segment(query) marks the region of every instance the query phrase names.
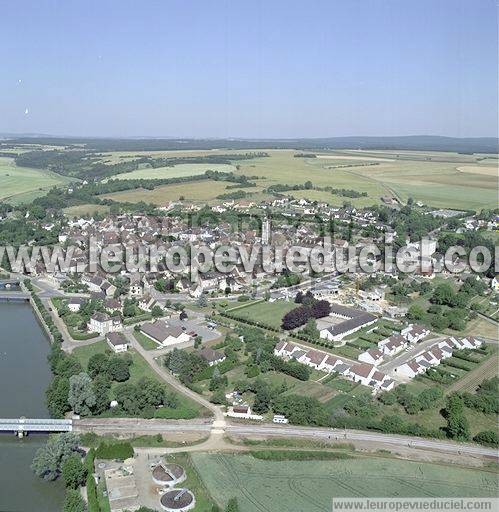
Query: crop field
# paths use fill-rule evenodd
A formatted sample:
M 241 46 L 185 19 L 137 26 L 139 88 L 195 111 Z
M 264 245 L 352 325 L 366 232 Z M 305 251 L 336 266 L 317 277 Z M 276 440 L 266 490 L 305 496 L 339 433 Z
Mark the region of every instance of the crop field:
M 172 201 L 176 201 L 183 197 L 186 201 L 201 202 L 213 201 L 219 195 L 229 192 L 226 188 L 229 182 L 219 181 L 200 180 L 195 182 L 159 186 L 152 190 L 141 189 L 137 189 L 103 195 L 100 197 L 111 199 L 115 201 L 135 203 L 141 201 L 158 205 L 163 205 L 168 202 Z
M 264 192 L 268 186 L 278 184 L 301 185 L 309 179 L 317 190 L 294 190 L 283 193 L 291 196 L 326 202 L 337 207 L 347 201 L 358 207 L 380 204 L 382 196 L 394 196 L 404 202 L 410 197 L 434 207 L 466 209 L 478 209 L 496 206 L 498 178 L 497 173 L 497 159 L 488 156 L 447 153 L 407 151 L 403 152 L 339 151 L 318 154 L 317 158 L 294 157 L 297 152 L 289 150 L 268 150 L 269 157 L 256 158 L 239 162 L 237 170 L 232 166 L 201 164 L 184 164 L 169 168 L 147 168 L 116 176 L 120 179 L 171 177 L 200 174 L 209 168 L 220 170 L 230 170 L 238 174 L 261 177 L 256 187 L 244 190 L 250 194 L 248 198 L 256 201 L 269 197 Z M 158 204 L 184 196 L 187 200 L 202 202 L 216 201 L 216 195 L 224 194 L 227 183 L 218 182 L 200 183 L 167 185 L 152 191 L 135 190 L 114 194 L 108 197 L 129 202 L 144 200 Z M 349 198 L 326 191 L 325 186 L 337 189 L 350 189 L 366 193 L 367 197 Z M 143 153 L 153 156 L 197 156 L 217 153 L 208 151 Z M 135 152 L 129 153 L 104 154 L 106 161 L 114 162 L 142 155 Z
M 282 319 L 284 315 L 296 307 L 295 303 L 282 300 L 281 301 L 269 302 L 260 302 L 227 312 L 229 313 L 243 319 L 258 321 L 271 326 L 278 328 L 281 326 Z
M 37 197 L 44 195 L 51 187 L 66 184 L 72 180 L 47 170 L 19 167 L 16 166 L 12 158 L 0 157 L 0 200 L 15 204 L 31 201 Z
M 185 177 L 204 174 L 208 170 L 224 172 L 232 172 L 235 170 L 235 166 L 224 164 L 181 164 L 169 167 L 147 168 L 140 169 L 130 172 L 116 175 L 113 179 L 159 179 L 168 178 Z
M 67 216 L 72 217 L 79 217 L 87 215 L 94 215 L 95 213 L 102 214 L 106 214 L 110 212 L 110 207 L 106 205 L 88 204 L 84 204 L 65 208 L 63 211 Z
M 237 496 L 240 512 L 273 512 L 279 510 L 290 512 L 326 512 L 331 510 L 331 498 L 336 497 L 476 497 L 496 496 L 498 480 L 497 473 L 486 471 L 375 457 L 360 457 L 346 460 L 318 461 L 264 461 L 248 455 L 216 454 L 195 453 L 191 455 L 194 465 L 210 493 L 223 508 L 231 497 Z

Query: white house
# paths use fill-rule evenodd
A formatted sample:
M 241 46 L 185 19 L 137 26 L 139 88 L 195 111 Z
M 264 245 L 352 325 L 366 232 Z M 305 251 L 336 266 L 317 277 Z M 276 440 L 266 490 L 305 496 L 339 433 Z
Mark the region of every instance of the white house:
M 416 360 L 412 359 L 412 360 L 407 362 L 400 366 L 395 370 L 399 375 L 404 376 L 410 379 L 414 378 L 416 375 L 426 372 L 426 367 L 419 364 Z
M 383 361 L 383 354 L 380 350 L 375 348 L 372 348 L 362 353 L 358 356 L 358 360 L 375 366 L 379 364 Z
M 116 353 L 126 352 L 128 349 L 128 344 L 126 338 L 120 333 L 115 332 L 111 332 L 106 334 L 106 340 L 111 349 Z
M 395 355 L 404 349 L 408 342 L 403 336 L 399 335 L 393 335 L 378 342 L 378 348 L 384 355 L 389 356 L 393 356 Z
M 257 420 L 262 420 L 263 416 L 253 414 L 249 405 L 235 405 L 228 408 L 228 412 L 224 414 L 229 417 L 244 419 Z
M 202 357 L 207 362 L 209 366 L 213 366 L 224 361 L 226 357 L 224 353 L 214 350 L 208 347 L 204 347 L 199 353 L 200 357 Z
M 465 348 L 474 349 L 478 348 L 484 343 L 476 338 L 475 338 L 471 336 L 467 336 L 467 337 L 461 339 L 461 341 L 465 346 Z
M 139 308 L 147 312 L 151 313 L 153 308 L 156 306 L 160 306 L 157 301 L 149 296 L 140 299 L 139 302 Z
M 165 346 L 186 342 L 190 340 L 190 336 L 180 327 L 167 324 L 164 320 L 156 320 L 155 322 L 142 324 L 140 328 L 141 332 L 160 345 Z
M 295 350 L 299 350 L 297 346 L 291 343 L 285 341 L 281 341 L 276 345 L 274 349 L 274 353 L 276 356 L 285 357 L 290 357 Z
M 422 325 L 416 324 L 410 324 L 401 330 L 401 334 L 405 339 L 411 343 L 416 343 L 420 341 L 430 334 L 431 331 Z
M 318 369 L 326 358 L 327 358 L 327 354 L 314 350 L 310 350 L 301 358 L 300 362 L 316 369 Z
M 104 335 L 110 332 L 114 332 L 118 331 L 122 329 L 122 325 L 120 317 L 110 317 L 107 313 L 96 312 L 90 319 L 88 326 L 88 330 L 91 332 L 96 332 L 100 334 L 100 335 Z
M 385 374 L 377 370 L 376 366 L 365 363 L 360 363 L 352 366 L 349 370 L 347 377 L 354 382 L 357 382 L 363 385 L 371 387 L 374 393 L 380 390 L 387 391 L 392 390 L 395 384 L 394 381 Z
M 74 297 L 68 300 L 68 307 L 71 312 L 75 313 L 80 311 L 81 307 L 86 301 L 85 299 L 78 297 Z
M 356 309 L 332 303 L 330 316 L 343 319 L 344 321 L 320 330 L 320 337 L 332 341 L 340 341 L 345 337 L 365 327 L 373 324 L 377 321 L 377 317 L 369 313 Z

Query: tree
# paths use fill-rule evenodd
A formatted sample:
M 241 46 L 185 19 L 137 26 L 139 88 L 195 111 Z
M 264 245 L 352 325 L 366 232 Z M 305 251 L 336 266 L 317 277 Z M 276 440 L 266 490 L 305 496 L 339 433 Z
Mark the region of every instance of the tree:
M 130 299 L 125 299 L 123 306 L 123 316 L 126 317 L 134 317 L 136 314 L 136 306 L 134 301 Z
M 208 301 L 205 294 L 203 293 L 202 293 L 196 302 L 196 305 L 201 308 L 207 307 L 208 303 Z
M 312 304 L 312 314 L 314 318 L 321 318 L 325 317 L 329 315 L 331 311 L 331 304 L 329 301 L 325 300 L 319 300 L 321 301 L 317 301 Z
M 227 504 L 227 506 L 225 510 L 225 512 L 239 512 L 239 508 L 237 498 L 233 497 L 234 498 L 230 498 Z
M 188 318 L 188 316 L 186 312 L 184 311 L 186 310 L 182 310 L 179 316 L 179 319 L 182 321 Z
M 69 388 L 69 379 L 65 377 L 56 376 L 52 381 L 46 391 L 46 401 L 51 417 L 56 418 L 63 418 L 66 412 L 70 411 L 71 408 L 68 402 Z
M 431 324 L 437 331 L 441 331 L 447 328 L 450 324 L 449 320 L 446 316 L 439 314 L 438 314 L 431 319 Z
M 200 347 L 202 343 L 202 337 L 198 335 L 194 337 L 194 348 L 196 348 L 196 349 Z
M 306 335 L 312 338 L 318 338 L 319 336 L 319 332 L 317 328 L 317 323 L 315 319 L 311 318 L 310 318 L 304 328 L 302 332 Z
M 258 380 L 255 384 L 255 398 L 254 402 L 253 409 L 257 414 L 264 414 L 269 410 L 271 403 L 272 397 L 269 386 L 265 382 Z
M 477 434 L 473 438 L 473 440 L 478 443 L 488 446 L 497 447 L 499 446 L 499 437 L 496 431 L 482 431 Z
M 171 372 L 175 374 L 179 374 L 183 367 L 185 357 L 184 356 L 184 352 L 176 348 L 170 353 L 165 363 L 168 368 Z
M 93 378 L 99 374 L 107 372 L 109 358 L 107 354 L 103 353 L 96 353 L 90 357 L 89 362 L 88 360 L 87 368 L 89 375 Z
M 62 466 L 62 476 L 64 480 L 66 487 L 73 489 L 77 489 L 79 487 L 84 485 L 87 475 L 87 471 L 81 460 L 81 456 L 75 454 L 68 457 L 64 462 Z
M 93 412 L 98 415 L 101 414 L 109 408 L 110 404 L 110 400 L 109 395 L 111 386 L 111 382 L 106 374 L 99 374 L 93 381 L 92 386 L 94 391 L 95 397 L 95 404 L 93 408 Z
M 446 430 L 448 437 L 458 440 L 465 441 L 470 438 L 470 433 L 468 421 L 464 415 L 464 404 L 462 398 L 458 394 L 454 393 L 447 398 L 447 404 L 444 412 L 444 416 L 447 421 L 447 425 Z
M 157 318 L 163 316 L 164 313 L 162 308 L 158 305 L 156 305 L 152 308 L 151 313 L 153 318 Z
M 72 489 L 67 491 L 63 506 L 63 512 L 85 512 L 86 510 L 85 504 L 80 492 Z
M 215 404 L 226 405 L 227 401 L 225 397 L 225 392 L 224 388 L 220 388 L 216 390 L 215 390 L 210 399 L 210 403 L 211 402 Z
M 91 379 L 87 373 L 82 372 L 77 375 L 73 375 L 69 380 L 69 388 L 68 401 L 75 413 L 81 415 L 89 415 L 93 406 L 95 405 L 96 399 Z
M 426 313 L 422 307 L 416 304 L 414 304 L 409 307 L 407 314 L 407 318 L 411 320 L 421 320 L 425 317 Z
M 129 379 L 130 375 L 129 364 L 127 360 L 121 357 L 117 356 L 113 356 L 109 358 L 107 368 L 107 374 L 110 379 L 119 382 L 123 382 Z
M 49 436 L 48 442 L 37 451 L 33 460 L 31 467 L 37 476 L 47 480 L 54 480 L 59 477 L 64 461 L 73 454 L 78 451 L 79 438 L 76 434 L 69 432 Z
M 83 370 L 80 363 L 75 356 L 71 355 L 60 358 L 58 362 L 54 372 L 56 375 L 68 378 L 79 373 Z

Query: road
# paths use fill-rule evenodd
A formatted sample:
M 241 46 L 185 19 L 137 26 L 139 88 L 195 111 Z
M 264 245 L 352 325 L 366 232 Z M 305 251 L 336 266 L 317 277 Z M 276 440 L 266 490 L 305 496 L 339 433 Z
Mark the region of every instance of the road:
M 272 436 L 322 440 L 336 440 L 340 442 L 363 443 L 370 442 L 377 445 L 384 445 L 388 448 L 405 448 L 420 449 L 458 455 L 467 455 L 477 457 L 491 457 L 499 460 L 499 450 L 476 445 L 445 440 L 430 439 L 366 431 L 334 429 L 267 424 L 227 424 L 223 426 L 197 420 L 189 421 L 146 420 L 136 419 L 83 419 L 74 421 L 74 430 L 82 432 L 90 431 L 103 434 L 115 432 L 120 433 L 124 432 L 142 434 L 195 432 L 217 434 L 226 434 L 236 436 Z
M 449 336 L 443 336 L 439 337 L 433 337 L 416 344 L 410 345 L 408 349 L 404 350 L 391 360 L 378 366 L 385 373 L 389 373 L 396 368 L 414 358 L 416 354 L 424 351 L 436 343 L 442 340 Z

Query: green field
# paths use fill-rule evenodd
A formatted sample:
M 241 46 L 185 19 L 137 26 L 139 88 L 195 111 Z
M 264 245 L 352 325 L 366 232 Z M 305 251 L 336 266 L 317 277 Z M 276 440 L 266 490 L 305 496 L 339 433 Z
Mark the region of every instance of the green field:
M 73 180 L 50 171 L 30 168 L 16 167 L 13 158 L 0 157 L 0 200 L 14 204 L 18 204 L 31 201 L 37 197 L 44 195 L 48 190 L 54 186 L 63 185 Z
M 282 300 L 278 301 L 272 302 L 260 302 L 243 307 L 239 309 L 228 310 L 227 312 L 242 319 L 257 321 L 278 328 L 280 328 L 283 316 L 291 310 L 297 307 L 295 303 Z
M 232 172 L 235 170 L 235 166 L 224 164 L 180 164 L 176 166 L 152 168 L 143 168 L 130 172 L 117 175 L 112 179 L 161 179 L 168 178 L 185 177 L 204 174 L 208 170 L 224 172 Z
M 249 455 L 195 454 L 191 456 L 195 466 L 210 493 L 223 508 L 231 497 L 237 496 L 240 512 L 273 512 L 277 511 L 296 512 L 326 512 L 331 510 L 331 498 L 336 497 L 475 497 L 497 496 L 498 474 L 486 471 L 377 457 L 359 457 L 347 460 L 325 461 L 267 461 L 256 459 Z
M 300 185 L 309 179 L 317 189 L 326 187 L 351 189 L 367 193 L 367 197 L 350 199 L 324 190 L 303 190 L 284 192 L 294 197 L 327 202 L 338 207 L 347 201 L 358 207 L 380 204 L 382 195 L 393 196 L 404 202 L 410 197 L 434 207 L 465 209 L 475 209 L 495 207 L 497 203 L 497 168 L 493 159 L 484 159 L 479 155 L 459 155 L 455 153 L 407 152 L 383 152 L 341 151 L 319 154 L 317 158 L 294 158 L 295 151 L 285 150 L 268 150 L 269 157 L 256 158 L 239 162 L 236 174 L 261 177 L 255 188 L 244 190 L 250 193 L 248 199 L 257 201 L 270 197 L 263 191 L 272 184 Z M 152 191 L 142 190 L 128 191 L 107 195 L 112 199 L 128 202 L 144 201 L 161 204 L 167 201 L 178 200 L 181 195 L 188 201 L 207 202 L 216 201 L 216 196 L 226 192 L 225 187 L 230 183 L 218 182 L 196 182 L 187 184 L 176 184 L 159 187 Z M 171 177 L 197 174 L 211 166 L 200 164 L 183 164 L 172 168 L 142 169 L 117 176 L 119 179 Z M 112 161 L 124 158 L 125 154 L 121 153 L 110 157 Z M 191 155 L 213 154 L 210 152 L 192 152 Z M 170 152 L 169 156 L 180 156 L 179 152 Z

